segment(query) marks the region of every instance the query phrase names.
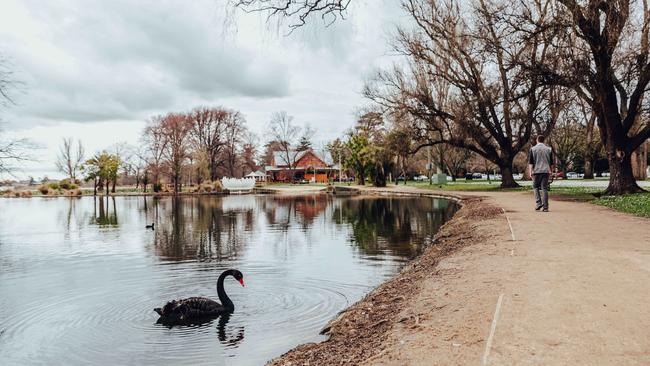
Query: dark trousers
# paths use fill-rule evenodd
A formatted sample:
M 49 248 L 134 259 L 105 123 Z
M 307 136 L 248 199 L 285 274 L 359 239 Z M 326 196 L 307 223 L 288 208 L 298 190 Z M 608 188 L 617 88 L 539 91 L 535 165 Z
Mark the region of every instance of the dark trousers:
M 549 177 L 548 173 L 533 174 L 533 187 L 535 195 L 536 205 L 538 207 L 543 207 L 544 209 L 548 209 L 548 195 Z

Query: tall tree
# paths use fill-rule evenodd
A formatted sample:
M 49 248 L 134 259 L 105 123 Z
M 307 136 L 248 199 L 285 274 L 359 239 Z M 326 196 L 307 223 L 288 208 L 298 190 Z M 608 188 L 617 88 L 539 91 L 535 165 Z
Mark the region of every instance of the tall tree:
M 169 113 L 161 119 L 160 126 L 163 137 L 166 141 L 164 155 L 169 168 L 169 172 L 175 195 L 180 192 L 183 165 L 188 156 L 188 141 L 190 126 L 186 115 L 175 113 Z
M 145 146 L 145 151 L 143 156 L 147 162 L 147 171 L 151 177 L 152 184 L 156 185 L 160 184 L 160 180 L 163 169 L 163 165 L 167 149 L 167 145 L 169 141 L 165 136 L 162 126 L 162 122 L 165 117 L 160 115 L 150 118 L 144 131 L 142 138 L 143 146 Z
M 563 27 L 567 35 L 562 42 L 554 41 L 556 52 L 564 62 L 561 68 L 546 63 L 544 59 L 535 60 L 532 65 L 548 84 L 558 85 L 572 89 L 588 104 L 595 114 L 601 137 L 609 160 L 610 178 L 606 193 L 611 194 L 633 193 L 642 191 L 634 179 L 631 162 L 631 154 L 650 137 L 650 113 L 647 89 L 650 82 L 649 36 L 650 28 L 650 11 L 647 0 L 636 1 L 630 0 L 558 0 L 560 7 L 556 15 L 556 24 Z M 548 27 L 544 24 L 535 24 L 535 31 L 547 32 Z
M 258 139 L 257 135 L 249 131 L 244 134 L 242 149 L 242 165 L 244 170 L 242 174 L 248 174 L 246 173 L 257 171 L 259 166 L 258 161 L 258 154 L 257 147 Z
M 298 151 L 296 149 L 301 136 L 302 128 L 294 124 L 293 120 L 294 118 L 284 111 L 274 112 L 269 123 L 268 130 L 271 140 L 276 142 L 276 145 L 281 153 L 283 160 L 275 164 L 286 164 L 291 169 L 295 169 L 296 159 L 298 155 Z
M 416 149 L 429 145 L 446 144 L 473 151 L 498 166 L 502 176 L 502 187 L 518 187 L 513 177 L 513 162 L 516 155 L 529 143 L 534 124 L 540 125 L 544 134 L 548 134 L 556 120 L 554 109 L 561 99 L 556 90 L 542 87 L 538 79 L 518 63 L 523 59 L 544 59 L 547 47 L 542 36 L 519 29 L 517 16 L 507 16 L 525 6 L 497 0 L 481 0 L 464 4 L 454 0 L 403 0 L 403 8 L 414 23 L 412 30 L 403 26 L 397 31 L 396 50 L 409 60 L 406 68 L 395 66 L 392 70 L 381 72 L 365 89 L 366 96 L 383 106 L 386 112 L 398 114 L 411 121 L 411 127 L 420 143 Z M 542 7 L 551 0 L 538 0 L 539 8 L 526 9 L 537 21 L 543 23 L 548 16 Z
M 349 153 L 347 159 L 344 163 L 346 167 L 353 170 L 358 184 L 361 185 L 365 185 L 365 180 L 369 170 L 372 159 L 368 139 L 366 135 L 358 132 L 352 132 L 346 144 Z
M 32 146 L 27 139 L 4 138 L 2 135 L 2 130 L 0 130 L 0 174 L 4 173 L 11 174 L 16 168 L 15 164 L 25 161 L 32 159 L 27 152 Z M 0 53 L 0 107 L 5 107 L 14 103 L 11 95 L 11 91 L 16 85 L 20 83 L 13 78 L 13 73 L 9 66 L 9 61 Z
M 238 112 L 229 113 L 225 127 L 224 135 L 225 139 L 224 151 L 223 151 L 226 168 L 231 177 L 235 178 L 240 156 L 240 150 L 244 136 L 247 130 L 244 117 Z
M 557 163 L 558 169 L 565 173 L 562 178 L 567 179 L 566 172 L 574 167 L 577 159 L 584 150 L 585 136 L 585 126 L 580 124 L 578 121 L 571 119 L 563 119 L 556 127 L 551 135 L 550 144 L 552 146 Z
M 84 149 L 80 140 L 77 141 L 76 149 L 74 149 L 74 142 L 73 138 L 69 137 L 63 139 L 62 144 L 60 147 L 56 163 L 57 169 L 68 177 L 74 183 L 76 180 L 76 173 L 80 170 L 83 163 L 84 155 Z
M 472 152 L 468 150 L 444 144 L 435 145 L 434 154 L 437 158 L 438 163 L 437 163 L 441 170 L 446 171 L 448 175 L 452 177 L 452 181 L 456 182 L 456 179 L 466 168 L 468 162 L 472 156 Z
M 399 170 L 399 175 L 404 177 L 404 183 L 406 186 L 407 178 L 408 160 L 410 155 L 412 154 L 412 138 L 407 128 L 401 128 L 396 126 L 387 133 L 386 140 L 387 146 L 389 150 L 395 157 L 397 161 L 397 166 Z M 396 185 L 400 181 L 395 178 Z
M 227 142 L 226 135 L 226 131 L 229 121 L 233 120 L 233 115 L 239 115 L 239 113 L 222 107 L 211 108 L 205 107 L 198 107 L 188 113 L 188 118 L 190 126 L 190 136 L 195 150 L 202 150 L 205 157 L 207 157 L 211 181 L 218 179 L 218 168 L 220 164 L 220 158 Z
M 102 188 L 105 183 L 105 194 L 108 196 L 110 183 L 116 181 L 120 163 L 119 157 L 104 151 L 102 153 L 96 154 L 85 162 L 83 166 L 83 170 L 86 181 L 93 181 L 94 195 L 96 195 L 98 188 Z

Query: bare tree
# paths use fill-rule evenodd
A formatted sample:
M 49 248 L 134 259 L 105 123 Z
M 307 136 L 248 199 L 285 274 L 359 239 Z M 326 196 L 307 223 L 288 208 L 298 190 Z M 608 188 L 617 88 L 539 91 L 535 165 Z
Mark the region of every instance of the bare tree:
M 11 104 L 14 104 L 11 91 L 16 89 L 17 86 L 21 84 L 21 82 L 15 79 L 13 71 L 11 70 L 10 63 L 9 59 L 0 54 L 0 106 L 5 107 Z
M 30 149 L 35 147 L 28 140 L 19 138 L 15 139 L 2 138 L 2 130 L 0 130 L 0 174 L 5 173 L 11 175 L 17 168 L 14 164 L 34 159 L 26 152 Z M 6 107 L 14 103 L 10 91 L 21 83 L 13 78 L 13 73 L 9 66 L 9 60 L 0 54 L 0 107 Z
M 169 113 L 160 120 L 160 127 L 165 144 L 164 156 L 166 160 L 174 190 L 174 195 L 180 192 L 183 165 L 188 156 L 188 145 L 190 125 L 186 115 L 173 113 Z
M 207 158 L 210 177 L 211 180 L 216 180 L 218 176 L 218 168 L 220 164 L 220 157 L 227 142 L 225 135 L 227 126 L 233 114 L 239 113 L 220 107 L 214 108 L 202 107 L 198 107 L 188 113 L 188 118 L 190 125 L 190 135 L 195 151 L 202 150 L 203 152 L 197 155 L 202 158 Z
M 566 172 L 574 167 L 575 161 L 584 149 L 585 126 L 579 123 L 579 121 L 574 119 L 564 119 L 558 123 L 551 136 L 550 143 L 552 147 L 557 161 L 557 166 L 560 171 L 564 172 L 563 178 L 567 180 Z
M 81 169 L 84 159 L 84 149 L 80 140 L 77 141 L 76 148 L 74 150 L 74 140 L 71 136 L 67 138 L 63 138 L 62 143 L 59 149 L 59 153 L 57 156 L 56 166 L 59 171 L 67 176 L 74 183 L 77 179 L 77 174 Z
M 246 131 L 243 138 L 242 153 L 242 162 L 243 174 L 246 174 L 248 172 L 253 172 L 257 170 L 259 165 L 259 159 L 257 147 L 258 143 L 258 136 L 254 133 L 250 131 Z
M 586 102 L 596 115 L 596 121 L 609 161 L 610 179 L 606 194 L 623 194 L 643 191 L 635 182 L 631 162 L 632 153 L 650 137 L 650 102 L 647 91 L 650 81 L 649 39 L 650 25 L 650 12 L 648 1 L 620 0 L 603 1 L 599 0 L 558 0 L 560 6 L 556 15 L 556 23 L 564 27 L 566 35 L 561 42 L 554 40 L 553 46 L 560 59 L 565 60 L 561 68 L 546 63 L 544 59 L 535 60 L 532 65 L 548 84 L 561 86 L 572 89 Z M 542 24 L 537 24 L 534 32 L 546 32 L 547 28 Z
M 237 169 L 240 155 L 240 150 L 244 136 L 247 130 L 245 124 L 246 122 L 242 115 L 238 112 L 231 112 L 228 116 L 224 133 L 225 140 L 224 153 L 224 157 L 226 168 L 232 178 L 236 175 L 236 167 Z
M 166 139 L 162 126 L 163 116 L 153 116 L 148 122 L 142 137 L 143 146 L 145 146 L 145 151 L 142 153 L 144 158 L 147 162 L 148 167 L 146 168 L 151 175 L 151 180 L 154 185 L 160 183 L 160 177 L 163 170 L 164 157 L 167 149 L 168 139 Z
M 581 99 L 577 100 L 578 115 L 584 124 L 583 149 L 581 153 L 584 159 L 584 179 L 593 179 L 595 162 L 601 155 L 603 147 L 602 142 L 598 137 L 598 128 L 596 121 L 597 116 L 585 102 Z
M 5 173 L 11 175 L 17 168 L 14 164 L 26 161 L 32 160 L 31 156 L 27 153 L 28 149 L 32 146 L 27 139 L 3 139 L 0 135 L 0 174 Z
M 329 25 L 340 18 L 345 18 L 345 14 L 351 0 L 229 0 L 229 4 L 242 9 L 247 12 L 262 12 L 267 14 L 269 18 L 275 17 L 281 22 L 285 20 L 289 21 L 289 28 L 293 30 L 306 24 L 308 18 L 317 15 Z
M 268 127 L 270 139 L 277 142 L 277 146 L 282 155 L 282 161 L 275 163 L 278 164 L 286 164 L 291 169 L 295 169 L 296 159 L 298 155 L 296 148 L 298 145 L 302 130 L 303 129 L 293 123 L 293 116 L 288 115 L 288 113 L 283 111 L 273 113 Z
M 435 153 L 439 158 L 439 163 L 444 170 L 451 176 L 454 182 L 466 167 L 468 162 L 472 156 L 472 152 L 466 149 L 459 148 L 445 144 L 439 144 L 434 149 Z
M 526 5 L 515 5 L 508 1 L 480 0 L 463 7 L 459 1 L 405 0 L 402 6 L 414 23 L 414 29 L 400 28 L 397 34 L 396 50 L 407 58 L 409 65 L 405 68 L 395 66 L 392 70 L 382 72 L 365 88 L 365 95 L 383 107 L 389 113 L 399 114 L 411 121 L 411 127 L 420 143 L 416 148 L 440 144 L 447 144 L 472 151 L 498 166 L 502 176 L 502 187 L 518 187 L 513 177 L 513 162 L 516 155 L 529 144 L 534 125 L 539 125 L 544 134 L 548 134 L 556 121 L 561 99 L 556 89 L 542 87 L 538 79 L 519 64 L 522 59 L 544 59 L 547 48 L 542 34 L 533 34 L 519 29 L 521 20 L 508 14 L 517 11 L 525 12 L 542 24 L 548 16 L 544 6 L 551 0 L 537 1 L 538 7 L 521 9 Z

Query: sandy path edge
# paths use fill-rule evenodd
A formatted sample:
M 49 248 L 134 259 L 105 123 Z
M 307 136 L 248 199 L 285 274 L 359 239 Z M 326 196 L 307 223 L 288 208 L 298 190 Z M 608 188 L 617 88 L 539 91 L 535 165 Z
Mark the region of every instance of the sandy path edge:
M 395 352 L 396 349 L 406 349 L 402 340 L 404 329 L 409 329 L 425 338 L 429 337 L 425 330 L 434 313 L 444 308 L 448 305 L 437 303 L 426 294 L 429 284 L 444 282 L 447 275 L 455 276 L 454 271 L 440 270 L 437 265 L 444 259 L 464 248 L 470 247 L 477 243 L 485 243 L 494 239 L 493 226 L 499 226 L 502 232 L 507 228 L 502 210 L 478 197 L 472 197 L 464 200 L 461 208 L 452 219 L 441 228 L 437 235 L 435 244 L 426 249 L 424 253 L 409 264 L 395 277 L 377 288 L 360 301 L 348 308 L 336 319 L 330 323 L 329 339 L 320 343 L 309 343 L 297 347 L 269 363 L 273 365 L 329 365 L 358 364 L 363 362 L 378 363 L 404 363 Z M 482 340 L 478 333 L 483 333 L 486 321 L 480 318 L 470 338 Z M 448 356 L 438 353 L 435 358 L 442 362 L 457 358 L 453 344 Z M 420 354 L 423 360 L 432 360 L 425 350 L 407 351 L 411 356 Z M 464 354 L 463 359 L 467 356 L 477 358 L 481 351 L 477 346 L 472 355 Z M 445 298 L 444 292 L 450 293 L 442 287 L 440 297 Z M 441 337 L 453 337 L 453 328 L 449 333 Z M 451 345 L 453 342 L 443 341 Z M 410 359 L 408 363 L 416 362 Z M 448 310 L 454 311 L 451 306 Z

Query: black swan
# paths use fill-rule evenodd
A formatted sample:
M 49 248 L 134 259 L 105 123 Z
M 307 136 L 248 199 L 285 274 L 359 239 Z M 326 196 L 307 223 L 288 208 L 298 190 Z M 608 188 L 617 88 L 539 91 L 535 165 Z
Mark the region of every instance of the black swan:
M 242 273 L 238 270 L 234 269 L 228 269 L 221 274 L 217 281 L 217 291 L 220 303 L 210 299 L 201 297 L 192 297 L 184 299 L 170 301 L 161 308 L 156 308 L 153 310 L 160 315 L 158 322 L 166 325 L 187 324 L 204 321 L 218 316 L 224 314 L 229 314 L 234 312 L 234 305 L 224 290 L 224 279 L 228 276 L 233 276 L 244 287 L 244 282 Z
M 154 230 L 154 225 L 155 223 L 150 224 L 152 225 L 146 225 L 145 229 L 146 228 L 147 229 L 151 228 L 150 229 Z

